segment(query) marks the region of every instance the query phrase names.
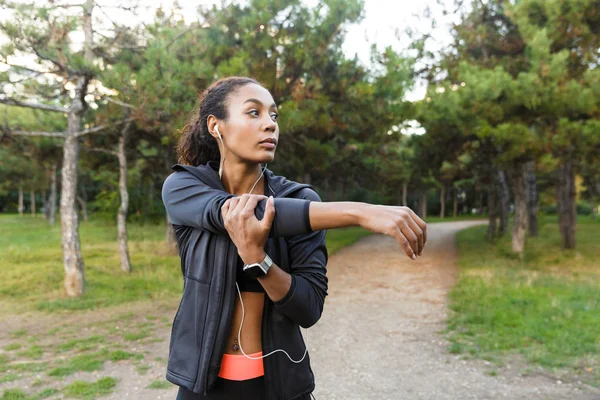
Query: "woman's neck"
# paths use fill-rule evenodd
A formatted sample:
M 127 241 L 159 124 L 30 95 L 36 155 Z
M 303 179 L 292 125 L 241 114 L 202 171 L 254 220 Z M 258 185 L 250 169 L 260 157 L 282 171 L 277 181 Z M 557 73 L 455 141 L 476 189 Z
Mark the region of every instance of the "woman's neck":
M 255 183 L 257 184 L 251 194 L 260 194 L 264 193 L 264 179 L 257 180 L 261 174 L 262 168 L 260 164 L 234 163 L 229 163 L 225 160 L 223 168 L 223 172 L 221 180 L 226 191 L 231 194 L 238 195 L 249 193 Z

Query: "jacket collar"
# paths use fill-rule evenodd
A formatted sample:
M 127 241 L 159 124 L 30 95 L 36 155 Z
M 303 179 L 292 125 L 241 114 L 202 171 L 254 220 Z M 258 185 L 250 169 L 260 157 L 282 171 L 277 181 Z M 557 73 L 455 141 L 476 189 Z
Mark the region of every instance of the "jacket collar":
M 219 189 L 225 191 L 224 187 L 218 175 L 218 162 L 214 161 L 210 161 L 205 164 L 196 166 L 176 164 L 171 167 L 175 171 L 185 170 L 198 178 L 205 184 L 215 189 Z M 275 193 L 275 197 L 280 197 L 285 194 L 287 194 L 306 187 L 312 187 L 311 185 L 305 184 L 301 184 L 297 182 L 288 180 L 288 179 L 282 176 L 275 175 L 272 171 L 266 168 L 264 172 L 267 184 L 272 188 Z

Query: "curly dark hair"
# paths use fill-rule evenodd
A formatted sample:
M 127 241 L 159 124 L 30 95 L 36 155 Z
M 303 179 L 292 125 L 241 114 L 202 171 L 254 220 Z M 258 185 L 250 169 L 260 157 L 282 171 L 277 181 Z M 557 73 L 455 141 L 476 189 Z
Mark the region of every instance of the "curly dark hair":
M 239 88 L 247 84 L 253 84 L 262 85 L 254 79 L 246 77 L 240 77 L 235 76 L 220 79 L 212 83 L 207 89 L 200 93 L 198 97 L 199 103 L 199 107 L 182 129 L 182 133 L 177 145 L 177 150 L 178 162 L 181 164 L 197 166 L 205 164 L 210 161 L 220 162 L 220 154 L 218 145 L 214 137 L 211 136 L 208 129 L 207 120 L 209 115 L 213 115 L 217 118 L 226 121 L 228 117 L 226 101 L 229 95 L 234 92 Z

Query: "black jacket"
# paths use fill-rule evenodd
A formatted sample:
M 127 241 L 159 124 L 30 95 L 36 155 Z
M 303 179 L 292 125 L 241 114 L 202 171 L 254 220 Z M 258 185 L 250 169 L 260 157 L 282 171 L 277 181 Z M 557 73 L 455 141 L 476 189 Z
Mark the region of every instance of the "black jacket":
M 214 162 L 195 167 L 176 164 L 173 168 L 175 172 L 164 181 L 162 197 L 177 238 L 184 284 L 182 299 L 173 323 L 166 377 L 169 381 L 197 393 L 208 393 L 216 382 L 230 327 L 236 292 L 235 287 L 238 253 L 223 224 L 221 208 L 225 201 L 234 196 L 226 192 L 218 176 Z M 310 327 L 320 319 L 327 291 L 325 231 L 312 232 L 308 215 L 309 201 L 320 201 L 319 196 L 307 185 L 287 180 L 265 169 L 265 187 L 275 199 L 276 216 L 265 249 L 267 253 L 279 267 L 292 275 L 291 289 L 282 300 L 275 303 L 265 296 L 262 326 L 262 350 L 264 355 L 275 349 L 285 349 L 295 361 L 301 359 L 306 348 L 299 327 Z M 268 400 L 285 400 L 297 398 L 314 391 L 314 379 L 308 354 L 300 364 L 293 363 L 280 351 L 264 359 L 266 392 Z M 261 201 L 254 212 L 260 220 L 264 213 L 265 201 Z

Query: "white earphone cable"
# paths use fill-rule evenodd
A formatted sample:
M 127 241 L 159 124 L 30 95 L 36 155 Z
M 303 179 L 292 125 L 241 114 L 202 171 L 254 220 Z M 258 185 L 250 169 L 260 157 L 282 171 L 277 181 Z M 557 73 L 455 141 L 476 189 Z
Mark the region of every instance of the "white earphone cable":
M 245 312 L 240 290 L 238 285 L 236 281 L 236 287 L 240 301 L 242 310 L 242 316 L 238 333 L 238 341 L 240 349 L 242 353 L 246 358 L 255 360 L 264 358 L 269 356 L 277 352 L 283 352 L 288 358 L 292 362 L 297 364 L 302 362 L 306 356 L 308 351 L 306 346 L 304 354 L 300 360 L 293 360 L 289 354 L 285 350 L 281 349 L 277 349 L 265 355 L 258 357 L 252 357 L 246 354 L 243 349 L 241 341 L 241 333 L 245 315 Z
M 281 349 L 277 349 L 265 355 L 258 357 L 253 357 L 246 354 L 243 349 L 241 341 L 241 333 L 244 320 L 245 316 L 245 311 L 243 303 L 241 294 L 238 283 L 236 281 L 236 287 L 238 294 L 242 310 L 242 316 L 238 332 L 238 339 L 239 347 L 242 353 L 246 358 L 256 360 L 265 358 L 275 353 L 279 352 L 283 352 L 288 358 L 292 362 L 297 364 L 302 362 L 305 358 L 308 352 L 308 348 L 306 346 L 305 349 L 304 354 L 300 360 L 293 360 L 289 354 L 285 350 Z M 215 126 L 219 138 L 223 147 L 223 154 L 219 170 L 219 178 L 221 178 L 223 169 L 224 159 L 224 153 L 225 147 L 219 131 L 217 126 Z M 249 192 L 250 195 L 257 184 L 267 168 L 267 164 L 266 163 L 260 175 L 257 180 L 252 187 Z M 274 193 L 272 188 L 268 188 Z

